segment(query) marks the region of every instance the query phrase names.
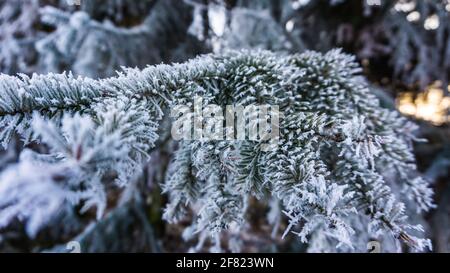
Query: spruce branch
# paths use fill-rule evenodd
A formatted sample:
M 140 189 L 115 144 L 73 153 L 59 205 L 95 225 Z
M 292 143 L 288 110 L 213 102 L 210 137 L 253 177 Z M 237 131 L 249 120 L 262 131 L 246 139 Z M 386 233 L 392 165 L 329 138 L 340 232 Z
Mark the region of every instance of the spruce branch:
M 16 132 L 47 144 L 50 148 L 51 165 L 70 164 L 77 167 L 77 175 L 60 183 L 79 190 L 89 189 L 77 196 L 88 208 L 96 206 L 100 218 L 105 207 L 105 183 L 102 179 L 107 172 L 115 171 L 118 186 L 126 186 L 145 161 L 158 138 L 156 132 L 164 115 L 171 106 L 191 105 L 195 96 L 202 97 L 205 102 L 221 105 L 277 105 L 280 110 L 279 138 L 276 149 L 268 151 L 259 150 L 262 140 L 218 141 L 193 140 L 183 142 L 174 159 L 163 190 L 170 196 L 164 216 L 170 222 L 180 221 L 191 209 L 194 216 L 193 223 L 187 233 L 199 234 L 204 239 L 211 235 L 215 240 L 215 250 L 220 250 L 220 233 L 225 230 L 241 231 L 245 226 L 249 196 L 254 195 L 261 199 L 276 199 L 289 219 L 287 232 L 292 231 L 305 243 L 318 232 L 322 232 L 339 247 L 353 248 L 352 238 L 363 228 L 353 223 L 356 218 L 362 223 L 368 221 L 374 235 L 379 235 L 379 230 L 389 231 L 397 238 L 421 251 L 429 245 L 428 241 L 412 236 L 406 230 L 422 230 L 407 221 L 405 205 L 427 210 L 431 208 L 431 192 L 425 180 L 405 183 L 404 179 L 413 179 L 408 172 L 416 170 L 411 150 L 414 137 L 411 124 L 397 113 L 382 108 L 365 81 L 359 74 L 361 70 L 353 57 L 344 54 L 339 50 L 333 50 L 325 54 L 314 52 L 292 55 L 277 54 L 266 51 L 232 51 L 216 55 L 204 55 L 181 64 L 150 66 L 144 69 L 125 69 L 115 77 L 98 80 L 86 78 L 74 78 L 70 73 L 14 77 L 2 75 L 0 87 L 0 116 L 2 127 L 2 143 L 7 144 L 12 133 Z M 404 204 L 392 189 L 394 182 L 403 185 L 411 202 Z M 12 215 L 4 221 L 5 226 L 19 211 L 12 203 L 3 205 L 1 212 Z M 384 177 L 383 168 L 397 169 L 399 173 L 393 182 Z M 4 192 L 12 191 L 17 185 L 11 181 Z M 13 117 L 17 123 L 7 124 Z

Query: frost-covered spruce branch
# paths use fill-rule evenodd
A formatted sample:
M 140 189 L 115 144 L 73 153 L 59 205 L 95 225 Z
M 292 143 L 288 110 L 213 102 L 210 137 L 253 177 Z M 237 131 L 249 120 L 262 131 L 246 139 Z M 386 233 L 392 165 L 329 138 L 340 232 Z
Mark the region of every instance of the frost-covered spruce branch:
M 0 226 L 6 226 L 14 218 L 33 222 L 34 213 L 42 213 L 54 197 L 77 204 L 83 202 L 87 208 L 96 206 L 100 217 L 105 206 L 104 176 L 111 171 L 115 172 L 119 184 L 125 187 L 148 157 L 148 152 L 155 143 L 157 126 L 167 108 L 178 104 L 192 105 L 193 96 L 202 96 L 204 101 L 224 105 L 278 104 L 281 114 L 279 143 L 276 150 L 264 151 L 259 141 L 182 141 L 176 154 L 163 189 L 171 197 L 163 217 L 170 222 L 176 222 L 185 217 L 188 210 L 194 211 L 192 226 L 185 230 L 185 238 L 200 233 L 199 250 L 206 237 L 214 238 L 216 251 L 221 249 L 220 234 L 227 228 L 235 232 L 245 227 L 246 210 L 252 195 L 281 208 L 290 223 L 284 234 L 293 231 L 303 242 L 311 241 L 315 251 L 331 251 L 325 247 L 332 245 L 351 251 L 361 233 L 373 238 L 389 234 L 419 251 L 431 246 L 429 240 L 415 237 L 413 233 L 423 228 L 409 224 L 406 213 L 426 211 L 432 207 L 432 192 L 426 181 L 412 174 L 417 173 L 412 152 L 414 126 L 395 112 L 381 108 L 360 74 L 360 69 L 352 57 L 335 50 L 324 54 L 309 52 L 293 55 L 280 55 L 265 51 L 233 51 L 218 55 L 205 55 L 181 64 L 151 66 L 145 69 L 126 69 L 116 77 L 100 80 L 73 77 L 70 73 L 13 77 L 0 75 L 0 93 L 1 141 L 5 147 L 13 134 L 18 133 L 26 141 L 43 141 L 51 148 L 51 154 L 28 157 L 4 174 L 1 183 L 1 196 L 10 195 L 8 199 L 0 198 Z M 35 179 L 21 172 L 22 179 L 12 179 L 18 173 L 13 170 L 32 161 L 31 165 L 42 164 L 63 169 L 68 165 L 76 174 L 51 176 L 47 181 L 59 189 L 60 194 L 41 203 L 42 211 L 24 209 L 40 190 Z M 30 186 L 23 197 L 17 189 Z M 282 218 L 272 215 L 271 220 Z

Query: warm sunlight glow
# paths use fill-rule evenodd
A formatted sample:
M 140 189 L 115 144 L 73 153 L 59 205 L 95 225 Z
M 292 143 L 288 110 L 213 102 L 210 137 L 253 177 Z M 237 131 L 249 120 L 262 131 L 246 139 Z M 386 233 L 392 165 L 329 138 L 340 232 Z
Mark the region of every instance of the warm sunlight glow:
M 397 100 L 397 106 L 400 112 L 406 115 L 413 116 L 419 119 L 425 120 L 430 122 L 436 125 L 441 125 L 450 122 L 450 116 L 448 112 L 450 108 L 450 97 L 444 95 L 443 90 L 435 85 L 435 86 L 430 87 L 427 91 L 416 96 L 411 92 L 402 93 Z

